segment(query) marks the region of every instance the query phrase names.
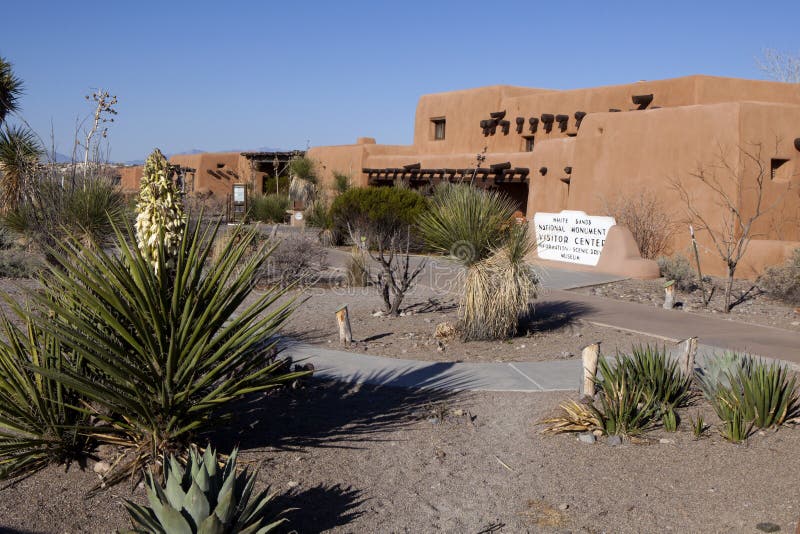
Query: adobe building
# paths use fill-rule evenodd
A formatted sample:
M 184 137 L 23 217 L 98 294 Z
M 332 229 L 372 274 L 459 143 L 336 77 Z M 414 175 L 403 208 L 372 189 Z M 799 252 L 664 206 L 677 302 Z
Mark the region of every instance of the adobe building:
M 564 91 L 506 86 L 494 86 L 422 96 L 417 105 L 413 145 L 380 145 L 370 138 L 361 138 L 353 145 L 314 147 L 306 155 L 317 161 L 323 184 L 332 182 L 333 171 L 348 173 L 357 186 L 389 184 L 400 178 L 416 188 L 441 181 L 469 181 L 478 186 L 502 190 L 515 199 L 521 212 L 532 222 L 536 213 L 578 210 L 590 215 L 607 215 L 607 205 L 648 192 L 659 195 L 677 226 L 671 249 L 688 256 L 690 241 L 685 206 L 674 187 L 676 180 L 684 184 L 711 225 L 721 226 L 730 212 L 720 207 L 718 196 L 691 175 L 701 169 L 716 176 L 723 189 L 746 217 L 758 200 L 756 177 L 763 177 L 761 205 L 769 211 L 754 224 L 753 239 L 736 276 L 753 277 L 769 265 L 783 262 L 794 248 L 800 247 L 800 85 L 706 76 L 691 77 Z M 723 275 L 725 268 L 705 231 L 697 232 L 704 272 Z
M 295 155 L 303 155 L 303 151 L 271 151 L 267 152 L 227 152 L 171 155 L 168 162 L 179 167 L 179 178 L 183 189 L 186 193 L 225 202 L 231 194 L 233 184 L 249 184 L 252 192 L 263 193 L 271 193 L 265 189 L 267 179 L 277 175 L 283 177 L 287 172 L 289 162 Z M 140 165 L 119 168 L 123 192 L 132 194 L 138 192 L 144 167 Z

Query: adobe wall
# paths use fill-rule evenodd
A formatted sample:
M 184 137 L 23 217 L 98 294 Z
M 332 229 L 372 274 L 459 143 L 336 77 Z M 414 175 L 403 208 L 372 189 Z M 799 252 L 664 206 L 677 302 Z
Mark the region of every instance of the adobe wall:
M 605 214 L 607 205 L 624 196 L 631 197 L 649 190 L 659 195 L 677 224 L 686 219 L 686 208 L 671 182 L 682 179 L 696 202 L 697 209 L 714 225 L 722 225 L 725 215 L 712 194 L 700 187 L 690 174 L 700 168 L 709 169 L 724 159 L 735 176 L 753 176 L 752 169 L 737 148 L 754 142 L 762 145 L 760 164 L 768 173 L 763 202 L 771 206 L 769 215 L 755 224 L 756 237 L 737 275 L 753 277 L 768 263 L 779 262 L 800 238 L 800 151 L 794 147 L 794 139 L 800 136 L 800 85 L 700 76 L 567 91 L 558 91 L 499 86 L 422 96 L 416 109 L 414 145 L 399 147 L 372 144 L 314 148 L 308 153 L 326 169 L 395 168 L 418 162 L 422 168 L 474 168 L 477 154 L 485 150 L 484 167 L 503 162 L 529 168 L 527 210 L 529 216 L 538 211 L 582 210 L 590 214 Z M 725 272 L 706 233 L 698 232 L 705 270 L 715 275 Z M 724 190 L 745 211 L 753 209 L 752 183 L 744 183 L 740 192 L 734 182 L 726 182 Z M 494 134 L 482 131 L 481 121 L 502 110 L 510 124 L 506 131 L 496 127 Z M 555 122 L 547 132 L 541 120 L 533 132 L 529 120 L 544 114 L 567 116 L 563 129 Z M 689 240 L 686 224 L 679 224 L 672 245 L 673 251 L 686 253 Z M 632 99 L 634 95 L 654 95 L 647 109 L 639 110 Z M 434 139 L 434 119 L 445 118 L 445 139 Z M 774 179 L 770 170 L 773 157 L 785 161 Z M 533 150 L 526 153 L 526 137 L 533 137 Z M 579 126 L 575 112 L 586 112 Z M 366 183 L 367 177 L 361 174 L 357 183 Z M 517 129 L 517 117 L 524 121 Z
M 228 152 L 226 153 L 209 153 L 174 155 L 169 158 L 170 163 L 176 164 L 196 169 L 194 177 L 194 183 L 190 186 L 192 194 L 209 195 L 216 199 L 225 200 L 232 190 L 232 184 L 250 181 L 250 171 L 246 158 L 242 157 L 239 152 Z
M 144 165 L 136 165 L 134 166 L 119 167 L 117 170 L 119 171 L 121 179 L 120 186 L 123 193 L 128 194 L 138 193 L 140 188 L 140 183 L 144 169 Z

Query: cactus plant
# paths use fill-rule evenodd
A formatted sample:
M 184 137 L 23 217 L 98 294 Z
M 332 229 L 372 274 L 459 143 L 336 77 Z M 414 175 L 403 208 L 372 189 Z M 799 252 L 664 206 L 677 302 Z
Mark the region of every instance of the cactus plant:
M 268 505 L 275 495 L 265 490 L 251 500 L 256 475 L 247 473 L 246 469 L 237 476 L 236 465 L 238 450 L 234 449 L 223 468 L 219 468 L 215 451 L 209 446 L 202 455 L 193 447 L 189 449 L 189 458 L 185 468 L 174 455 L 164 462 L 164 488 L 156 482 L 151 471 L 147 475 L 147 495 L 149 506 L 141 506 L 127 500 L 125 506 L 133 520 L 135 533 L 193 534 L 240 533 L 265 534 L 273 531 L 288 519 L 279 517 L 283 511 L 270 518 Z
M 169 268 L 174 264 L 174 257 L 177 253 L 185 220 L 181 197 L 182 193 L 171 179 L 169 163 L 159 149 L 155 149 L 146 161 L 137 204 L 136 235 L 139 248 L 145 258 L 153 265 L 154 269 L 159 270 L 159 256 L 162 252 L 166 256 L 162 259 L 165 266 Z

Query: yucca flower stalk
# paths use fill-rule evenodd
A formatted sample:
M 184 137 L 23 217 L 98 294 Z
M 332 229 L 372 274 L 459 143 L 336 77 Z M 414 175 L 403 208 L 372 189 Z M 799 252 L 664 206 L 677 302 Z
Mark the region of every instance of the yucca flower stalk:
M 137 204 L 136 235 L 139 248 L 142 254 L 156 270 L 162 262 L 169 269 L 174 267 L 174 259 L 177 254 L 182 231 L 186 223 L 182 200 L 182 193 L 172 180 L 168 162 L 158 148 L 146 160 Z M 166 255 L 161 263 L 159 254 Z

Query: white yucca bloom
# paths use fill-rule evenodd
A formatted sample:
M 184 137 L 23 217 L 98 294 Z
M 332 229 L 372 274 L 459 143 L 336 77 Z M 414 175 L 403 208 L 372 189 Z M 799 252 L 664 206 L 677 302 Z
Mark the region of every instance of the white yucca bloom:
M 163 238 L 163 249 L 166 255 L 165 264 L 169 267 L 173 266 L 186 219 L 183 209 L 181 193 L 171 179 L 167 160 L 159 150 L 155 149 L 146 161 L 137 204 L 136 232 L 138 247 L 147 260 L 158 270 L 159 258 L 159 243 Z

